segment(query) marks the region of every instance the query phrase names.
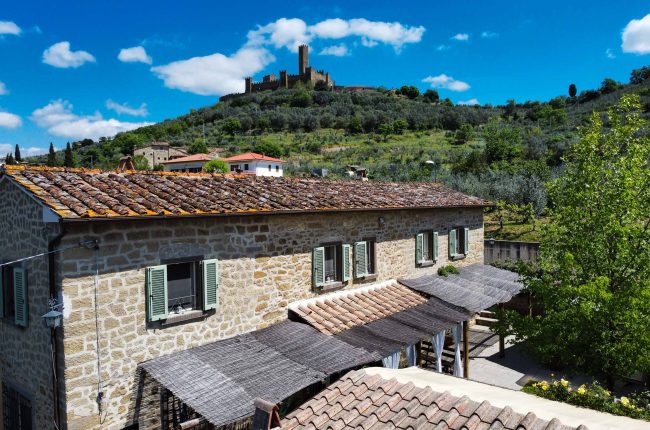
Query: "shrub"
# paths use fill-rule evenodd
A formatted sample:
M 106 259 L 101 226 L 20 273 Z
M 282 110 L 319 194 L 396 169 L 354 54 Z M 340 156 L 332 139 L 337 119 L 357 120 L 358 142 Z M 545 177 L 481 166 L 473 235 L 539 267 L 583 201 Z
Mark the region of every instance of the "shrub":
M 450 274 L 458 274 L 460 273 L 458 269 L 455 266 L 451 265 L 447 265 L 439 268 L 437 272 L 439 276 L 447 277 Z
M 229 164 L 222 160 L 211 160 L 205 164 L 203 168 L 204 172 L 209 173 L 227 173 L 229 170 Z
M 548 399 L 558 401 L 613 414 L 646 420 L 650 420 L 650 408 L 648 404 L 650 397 L 650 392 L 647 391 L 617 398 L 609 391 L 596 382 L 589 384 L 583 384 L 574 390 L 569 381 L 563 378 L 559 380 L 530 382 L 523 388 L 524 392 Z

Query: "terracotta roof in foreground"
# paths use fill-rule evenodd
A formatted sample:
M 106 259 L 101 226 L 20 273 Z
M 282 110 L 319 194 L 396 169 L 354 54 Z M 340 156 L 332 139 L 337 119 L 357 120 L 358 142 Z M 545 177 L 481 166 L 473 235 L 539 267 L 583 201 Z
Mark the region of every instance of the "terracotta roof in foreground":
M 405 383 L 398 382 L 395 378 L 385 379 L 379 375 L 362 370 L 350 372 L 333 384 L 286 416 L 282 423 L 281 430 L 352 429 L 372 430 L 385 429 L 442 429 L 487 430 L 495 429 L 506 430 L 571 430 L 575 428 L 564 425 L 555 418 L 549 421 L 538 418 L 533 412 L 521 413 L 508 406 L 503 408 L 491 405 L 489 401 L 474 401 L 466 396 L 457 397 L 447 392 L 438 392 L 428 386 L 418 387 L 411 382 Z M 585 426 L 579 426 L 578 430 L 586 430 Z
M 436 183 L 406 183 L 298 178 L 275 178 L 244 175 L 132 171 L 124 172 L 78 169 L 16 166 L 6 166 L 2 176 L 12 180 L 64 219 L 154 217 L 169 216 L 173 217 L 262 213 L 296 213 L 313 212 L 470 207 L 481 207 L 487 204 L 484 200 L 457 192 Z

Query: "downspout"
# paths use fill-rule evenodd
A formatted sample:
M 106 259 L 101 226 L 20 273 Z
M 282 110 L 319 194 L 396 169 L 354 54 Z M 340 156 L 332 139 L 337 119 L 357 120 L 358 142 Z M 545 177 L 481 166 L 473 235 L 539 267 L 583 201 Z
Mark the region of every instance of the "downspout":
M 66 233 L 62 218 L 59 222 L 60 227 L 59 232 L 48 244 L 48 263 L 49 285 L 50 298 L 58 298 L 56 283 L 56 253 L 52 252 L 59 247 L 62 239 Z M 58 381 L 57 372 L 59 365 L 57 346 L 57 333 L 56 329 L 51 329 L 51 344 L 53 365 L 52 372 L 52 383 L 54 402 L 54 412 L 55 428 L 60 430 L 60 413 L 59 402 Z

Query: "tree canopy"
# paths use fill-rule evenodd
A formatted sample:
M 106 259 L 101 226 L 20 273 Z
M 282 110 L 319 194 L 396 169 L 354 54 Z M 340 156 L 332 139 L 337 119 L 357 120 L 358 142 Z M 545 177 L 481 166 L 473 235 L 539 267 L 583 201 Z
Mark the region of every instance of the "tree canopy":
M 650 372 L 650 205 L 650 128 L 647 120 L 642 119 L 640 101 L 637 95 L 626 95 L 607 115 L 608 128 L 598 114 L 593 115 L 590 123 L 582 132 L 582 139 L 573 145 L 566 155 L 566 173 L 550 184 L 549 195 L 554 207 L 552 222 L 542 230 L 542 250 L 539 270 L 529 272 L 523 278 L 542 314 L 530 318 L 510 311 L 503 315 L 501 330 L 514 333 L 518 341 L 526 340 L 526 346 L 538 357 L 550 363 L 606 377 L 610 385 L 615 375 L 626 376 L 639 371 Z

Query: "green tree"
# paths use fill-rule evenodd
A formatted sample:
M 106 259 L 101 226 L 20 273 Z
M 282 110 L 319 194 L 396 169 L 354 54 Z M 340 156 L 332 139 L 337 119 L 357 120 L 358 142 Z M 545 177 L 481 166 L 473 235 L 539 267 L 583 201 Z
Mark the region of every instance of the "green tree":
M 572 98 L 576 96 L 577 92 L 577 88 L 575 84 L 573 83 L 572 82 L 569 86 L 568 92 L 570 97 Z
M 238 132 L 241 130 L 241 122 L 236 118 L 228 118 L 223 122 L 222 127 L 223 132 L 229 135 L 233 136 Z
M 13 155 L 14 154 L 8 153 L 5 158 L 5 164 L 8 165 L 15 165 L 16 163 L 16 162 Z
M 51 141 L 49 148 L 49 150 L 46 165 L 49 167 L 56 167 L 57 165 L 57 158 L 55 150 L 52 142 Z
M 151 169 L 149 162 L 145 156 L 141 155 L 136 155 L 138 156 L 134 156 L 132 160 L 134 165 L 135 170 L 140 171 L 147 171 Z
M 425 100 L 431 103 L 437 103 L 439 100 L 439 93 L 435 90 L 431 89 L 427 89 L 423 95 L 424 100 Z
M 408 123 L 406 120 L 402 119 L 398 119 L 393 122 L 393 126 L 392 127 L 395 134 L 402 134 L 408 127 Z
M 521 139 L 519 129 L 507 127 L 500 127 L 496 124 L 492 123 L 486 129 L 484 136 L 486 142 L 485 147 L 485 158 L 488 163 L 492 163 L 500 161 L 508 161 L 513 159 L 521 152 L 520 145 Z
M 400 87 L 400 93 L 404 95 L 410 99 L 414 99 L 418 97 L 419 95 L 419 90 L 417 87 L 413 86 L 405 86 L 407 85 Z
M 310 106 L 312 102 L 311 96 L 308 91 L 301 90 L 303 91 L 298 91 L 293 94 L 290 102 L 290 106 L 295 107 L 305 108 Z
M 357 134 L 362 132 L 362 123 L 360 118 L 356 116 L 355 116 L 351 118 L 350 119 L 348 126 L 348 131 L 353 134 Z
M 473 139 L 474 133 L 473 127 L 469 124 L 462 124 L 458 130 L 457 130 L 455 135 L 456 143 L 463 144 Z
M 271 157 L 278 158 L 282 156 L 283 152 L 281 147 L 277 143 L 271 142 L 258 142 L 254 147 L 255 152 Z
M 188 152 L 189 154 L 193 154 L 208 153 L 208 148 L 204 140 L 202 139 L 195 139 L 195 140 L 188 148 Z
M 68 141 L 64 154 L 64 166 L 67 167 L 74 167 L 74 158 L 71 146 L 69 142 Z
M 24 160 L 22 158 L 21 156 L 20 149 L 18 144 L 15 145 L 14 157 L 16 162 L 20 162 Z
M 615 377 L 650 371 L 650 216 L 650 170 L 647 165 L 650 158 L 650 125 L 641 115 L 640 98 L 635 95 L 625 95 L 617 106 L 609 109 L 608 120 L 611 128 L 606 127 L 598 113 L 594 113 L 579 142 L 573 145 L 566 155 L 566 173 L 550 184 L 549 195 L 555 207 L 551 223 L 542 229 L 542 250 L 539 270 L 525 275 L 524 282 L 533 294 L 535 306 L 541 309 L 541 315 L 530 317 L 511 312 L 504 313 L 500 330 L 503 334 L 508 325 L 518 341 L 526 340 L 525 346 L 536 356 L 546 362 L 605 377 L 611 388 Z
M 204 172 L 209 173 L 225 173 L 229 172 L 229 164 L 222 160 L 216 160 L 216 159 L 207 162 L 203 167 Z
M 602 94 L 606 94 L 611 93 L 619 89 L 619 83 L 613 79 L 609 78 L 605 78 L 602 82 L 601 86 L 600 91 Z

